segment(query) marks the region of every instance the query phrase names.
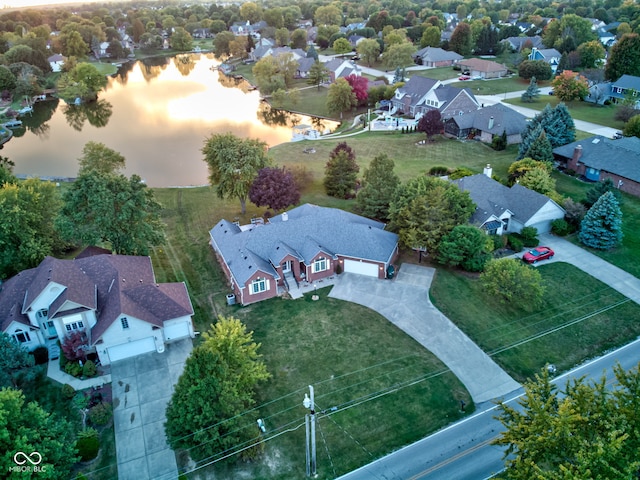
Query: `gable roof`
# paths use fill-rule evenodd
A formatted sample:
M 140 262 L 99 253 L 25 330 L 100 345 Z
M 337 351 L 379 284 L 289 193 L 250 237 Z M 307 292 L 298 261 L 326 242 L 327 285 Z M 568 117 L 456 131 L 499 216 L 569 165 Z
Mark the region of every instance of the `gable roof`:
M 468 129 L 473 128 L 496 135 L 501 135 L 504 130 L 507 135 L 513 135 L 521 133 L 526 127 L 527 123 L 526 117 L 518 112 L 500 103 L 489 106 L 462 115 L 454 116 L 447 121 L 453 121 L 462 129 Z M 493 127 L 489 128 L 491 117 L 493 117 Z
M 32 281 L 37 269 L 33 268 L 21 272 L 0 284 L 0 327 L 1 331 L 5 331 L 14 320 L 27 326 L 31 326 L 28 316 L 22 312 L 22 307 L 25 293 Z
M 498 217 L 507 210 L 511 212 L 514 218 L 523 224 L 527 223 L 541 208 L 549 202 L 556 203 L 546 196 L 517 184 L 509 188 L 483 174 L 472 175 L 454 181 L 462 191 L 468 191 L 472 199 L 477 206 L 471 218 L 471 223 L 482 225 L 493 216 Z
M 619 87 L 624 89 L 629 90 L 633 89 L 640 92 L 640 77 L 625 74 L 616 81 L 612 82 L 612 86 Z
M 583 140 L 573 142 L 554 149 L 552 153 L 567 158 L 572 158 L 576 147 L 581 144 L 583 151 L 578 161 L 588 167 L 612 173 L 640 183 L 640 137 L 625 137 L 621 139 L 614 140 L 601 136 L 594 136 Z
M 491 72 L 495 72 L 506 71 L 507 67 L 498 63 L 491 61 L 482 59 L 473 58 L 459 61 L 460 66 L 465 66 L 471 69 L 487 73 Z
M 412 76 L 405 85 L 398 89 L 396 93 L 400 95 L 400 99 L 409 96 L 411 105 L 417 105 L 423 97 L 440 82 L 437 80 L 420 76 Z
M 453 51 L 447 51 L 440 48 L 434 47 L 425 47 L 414 54 L 414 57 L 421 57 L 425 60 L 434 62 L 443 61 L 457 61 L 463 59 L 464 57 Z
M 210 230 L 210 235 L 239 286 L 244 287 L 246 283 L 258 270 L 277 278 L 279 277 L 273 265 L 277 265 L 286 255 L 290 254 L 308 265 L 318 253 L 322 252 L 333 257 L 339 255 L 386 263 L 394 252 L 397 245 L 397 235 L 384 230 L 384 224 L 342 210 L 306 204 L 272 218 L 267 225 L 256 225 L 242 229 L 226 220 L 221 220 Z
M 315 63 L 315 59 L 311 57 L 307 58 L 306 57 L 304 58 L 300 58 L 298 61 L 298 66 L 297 70 L 300 72 L 309 72 L 309 71 L 314 64 Z
M 502 40 L 502 42 L 507 42 L 511 44 L 513 48 L 514 48 L 518 51 L 522 50 L 523 46 L 528 42 L 530 42 L 532 47 L 540 48 L 543 44 L 542 39 L 539 35 L 536 35 L 532 37 L 525 36 L 509 37 Z

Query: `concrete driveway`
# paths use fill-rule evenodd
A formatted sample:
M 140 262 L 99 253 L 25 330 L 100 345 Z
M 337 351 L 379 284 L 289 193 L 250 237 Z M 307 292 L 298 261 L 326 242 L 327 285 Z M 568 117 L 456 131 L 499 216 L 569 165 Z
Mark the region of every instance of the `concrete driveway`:
M 192 349 L 192 339 L 185 339 L 168 345 L 163 353 L 152 352 L 128 359 L 113 363 L 111 367 L 114 413 L 115 437 L 119 480 L 173 480 L 179 476 L 174 452 L 167 443 L 164 428 L 166 406 L 171 397 L 175 385 L 184 368 L 184 364 Z
M 493 399 L 502 397 L 521 387 L 470 339 L 447 318 L 433 306 L 429 299 L 429 290 L 435 269 L 403 263 L 395 280 L 381 280 L 356 274 L 344 273 L 340 276 L 329 296 L 368 307 L 378 312 L 437 356 L 463 383 L 477 404 Z

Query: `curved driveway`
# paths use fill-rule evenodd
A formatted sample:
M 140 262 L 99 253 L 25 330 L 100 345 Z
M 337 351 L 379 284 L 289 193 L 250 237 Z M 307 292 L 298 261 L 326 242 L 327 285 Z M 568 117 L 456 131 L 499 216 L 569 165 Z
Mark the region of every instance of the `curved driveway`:
M 329 296 L 335 298 L 360 304 L 378 312 L 437 356 L 459 379 L 466 387 L 476 404 L 502 397 L 521 387 L 468 337 L 436 308 L 430 303 L 429 290 L 435 269 L 405 263 L 401 267 L 397 277 L 392 281 L 378 279 L 361 275 L 346 273 L 340 275 Z

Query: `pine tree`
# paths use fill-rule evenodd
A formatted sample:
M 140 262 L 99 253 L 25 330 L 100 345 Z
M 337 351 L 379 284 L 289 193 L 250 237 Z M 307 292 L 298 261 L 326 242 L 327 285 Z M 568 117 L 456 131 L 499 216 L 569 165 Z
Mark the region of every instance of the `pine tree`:
M 535 76 L 531 78 L 529 86 L 525 92 L 521 95 L 521 99 L 523 102 L 530 103 L 537 99 L 540 95 L 540 90 L 537 85 L 537 82 Z
M 622 213 L 620 209 L 619 204 L 614 195 L 610 192 L 605 192 L 589 210 L 582 221 L 579 236 L 580 241 L 587 246 L 597 249 L 606 250 L 616 247 L 621 241 L 623 236 L 622 227 Z
M 539 161 L 553 161 L 553 155 L 552 146 L 548 139 L 544 130 L 542 130 L 540 134 L 531 144 L 527 151 L 525 156 L 533 159 Z
M 355 153 L 352 148 L 348 146 L 346 142 L 340 142 L 330 154 L 330 158 L 325 167 L 325 173 L 324 184 L 327 195 L 339 198 L 353 198 L 355 189 L 357 185 L 357 175 L 359 171 L 359 167 L 355 160 Z
M 404 81 L 404 78 L 403 73 L 400 67 L 397 67 L 394 74 L 393 84 Z
M 575 139 L 575 124 L 565 104 L 560 102 L 552 111 L 552 121 L 543 127 L 547 133 L 550 142 L 553 148 L 565 145 L 574 141 Z
M 397 188 L 401 184 L 398 176 L 393 172 L 394 166 L 394 161 L 385 154 L 380 154 L 371 161 L 369 168 L 364 171 L 362 184 L 362 188 L 358 193 L 356 200 L 360 213 L 368 217 L 386 220 L 388 215 L 389 204 L 393 197 Z
M 526 157 L 529 149 L 533 143 L 540 135 L 543 131 L 542 127 L 539 123 L 535 122 L 535 117 L 526 127 L 522 134 L 522 140 L 519 146 L 519 151 L 518 155 L 517 160 L 520 160 Z

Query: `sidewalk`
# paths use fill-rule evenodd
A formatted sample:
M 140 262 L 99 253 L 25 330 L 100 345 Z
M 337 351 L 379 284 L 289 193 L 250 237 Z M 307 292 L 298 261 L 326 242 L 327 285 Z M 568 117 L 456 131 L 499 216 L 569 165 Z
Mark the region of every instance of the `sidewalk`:
M 50 359 L 48 365 L 47 376 L 51 379 L 63 384 L 69 384 L 77 391 L 95 387 L 101 387 L 111 382 L 111 374 L 108 374 L 84 380 L 79 379 L 68 374 L 60 370 L 59 358 L 55 359 Z

